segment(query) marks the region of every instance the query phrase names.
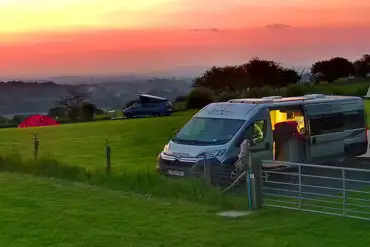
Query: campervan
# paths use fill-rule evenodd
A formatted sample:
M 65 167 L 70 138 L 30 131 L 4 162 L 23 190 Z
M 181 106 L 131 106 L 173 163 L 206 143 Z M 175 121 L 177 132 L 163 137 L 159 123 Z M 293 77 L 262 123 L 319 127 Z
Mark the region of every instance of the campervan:
M 125 109 L 124 109 L 123 113 L 126 118 L 142 117 L 147 116 L 167 116 L 172 114 L 173 112 L 173 108 L 171 103 L 168 99 L 156 96 L 145 94 L 139 94 L 139 100 L 129 107 Z
M 366 119 L 364 103 L 360 97 L 312 94 L 299 97 L 285 97 L 275 96 L 259 98 L 236 99 L 226 102 L 210 104 L 203 108 L 189 120 L 164 147 L 158 156 L 157 169 L 163 173 L 178 176 L 186 176 L 190 167 L 197 163 L 205 156 L 217 158 L 221 167 L 233 166 L 237 161 L 241 143 L 247 139 L 251 142 L 250 150 L 254 161 L 271 160 L 306 163 L 319 163 L 349 157 L 359 156 L 366 153 L 368 149 Z M 295 127 L 296 133 L 291 131 Z

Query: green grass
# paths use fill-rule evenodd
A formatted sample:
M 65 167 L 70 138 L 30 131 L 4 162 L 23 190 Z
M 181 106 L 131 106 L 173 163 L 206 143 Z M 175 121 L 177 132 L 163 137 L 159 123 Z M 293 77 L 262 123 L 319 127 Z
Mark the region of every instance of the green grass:
M 0 159 L 0 224 L 3 226 L 0 231 L 0 246 L 162 246 L 286 246 L 367 246 L 370 242 L 370 238 L 367 233 L 370 223 L 363 221 L 277 209 L 267 208 L 242 219 L 224 219 L 214 214 L 221 208 L 245 208 L 247 198 L 221 195 L 219 190 L 208 187 L 196 181 L 169 180 L 154 173 L 156 157 L 170 137 L 193 115 L 195 111 L 176 113 L 175 116 L 153 119 L 138 119 L 126 121 L 107 121 L 30 129 L 0 129 L 0 149 L 9 155 Z M 18 153 L 27 159 L 32 158 L 32 134 L 36 132 L 40 139 L 40 155 L 57 159 L 40 159 L 36 161 L 20 161 Z M 106 139 L 109 139 L 112 149 L 112 162 L 113 172 L 110 176 L 103 173 L 105 162 L 105 152 L 104 148 Z
M 148 194 L 156 197 L 176 199 L 206 205 L 211 205 L 218 208 L 241 209 L 247 208 L 247 197 L 221 193 L 221 189 L 212 186 L 208 186 L 204 181 L 193 179 L 168 179 L 164 176 L 152 171 L 147 171 L 143 170 L 139 172 L 135 171 L 118 173 L 106 173 L 106 171 L 90 171 L 83 167 L 64 164 L 54 159 L 45 158 L 34 160 L 24 160 L 16 153 L 0 156 L 0 171 L 5 172 L 36 175 L 36 176 L 62 179 L 68 181 L 79 182 L 120 191 L 127 191 L 144 194 Z
M 336 94 L 355 95 L 364 96 L 366 93 L 370 85 L 370 80 L 368 79 L 355 79 L 351 80 L 344 80 L 329 84 L 324 84 L 312 86 L 322 93 L 331 94 Z M 361 92 L 361 95 L 358 94 Z
M 52 127 L 47 127 L 23 129 L 0 129 L 0 149 L 4 152 L 9 152 L 16 149 L 23 157 L 28 158 L 33 157 L 33 136 L 35 132 L 40 140 L 39 156 L 49 157 L 50 156 L 60 161 L 73 165 L 86 167 L 93 170 L 100 169 L 104 169 L 106 163 L 105 152 L 105 148 L 106 140 L 109 140 L 112 151 L 112 169 L 117 172 L 120 171 L 149 169 L 153 170 L 155 166 L 157 156 L 168 141 L 174 134 L 195 112 L 191 111 L 187 112 L 178 113 L 171 117 L 154 118 L 127 120 L 116 120 L 76 124 L 69 124 Z
M 26 175 L 20 175 L 0 173 L 0 199 L 1 203 L 0 220 L 2 227 L 0 231 L 0 246 L 14 247 L 53 246 L 69 247 L 76 246 L 109 247 L 122 246 L 245 246 L 303 247 L 310 246 L 367 246 L 370 242 L 368 231 L 369 223 L 361 221 L 283 210 L 267 209 L 244 218 L 236 219 L 225 219 L 214 214 L 218 211 L 211 207 L 172 200 L 164 200 L 148 196 L 124 193 L 99 187 L 53 179 L 44 179 Z

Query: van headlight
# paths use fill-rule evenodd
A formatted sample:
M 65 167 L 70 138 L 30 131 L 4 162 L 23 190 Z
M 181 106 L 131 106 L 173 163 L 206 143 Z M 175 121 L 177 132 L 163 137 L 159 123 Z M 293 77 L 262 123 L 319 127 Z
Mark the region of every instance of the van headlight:
M 204 152 L 198 155 L 198 157 L 205 157 L 203 156 L 210 157 L 215 157 L 223 155 L 225 153 L 226 149 L 222 149 L 224 150 L 216 150 Z
M 163 149 L 162 152 L 165 154 L 167 154 L 169 147 L 169 146 L 170 145 L 166 144 Z

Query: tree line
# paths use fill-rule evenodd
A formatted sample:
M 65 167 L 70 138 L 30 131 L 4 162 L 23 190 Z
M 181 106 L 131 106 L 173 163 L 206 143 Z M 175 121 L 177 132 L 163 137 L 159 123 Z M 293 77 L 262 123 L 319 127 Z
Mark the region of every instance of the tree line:
M 213 101 L 220 101 L 229 99 L 235 97 L 259 97 L 275 95 L 290 96 L 298 96 L 307 93 L 313 93 L 311 88 L 303 88 L 297 84 L 300 82 L 303 84 L 308 82 L 302 82 L 303 76 L 310 76 L 308 81 L 312 84 L 318 84 L 322 82 L 332 83 L 340 79 L 346 79 L 355 78 L 359 79 L 368 77 L 370 73 L 370 54 L 364 54 L 358 59 L 354 61 L 341 57 L 336 57 L 326 60 L 315 62 L 308 71 L 303 70 L 299 71 L 292 68 L 284 68 L 279 62 L 268 60 L 263 60 L 256 57 L 244 64 L 232 66 L 218 67 L 214 66 L 207 70 L 202 74 L 194 79 L 193 84 L 193 89 L 187 97 L 187 108 L 199 108 Z M 362 88 L 355 94 L 362 94 L 364 90 Z
M 205 71 L 202 75 L 195 78 L 193 88 L 206 87 L 215 91 L 236 91 L 248 88 L 268 86 L 275 88 L 282 87 L 300 82 L 305 71 L 306 70 L 298 71 L 292 68 L 284 68 L 279 62 L 268 60 L 262 60 L 258 58 L 254 58 L 244 64 L 232 66 L 218 67 L 213 67 Z M 370 72 L 370 54 L 365 54 L 360 58 L 353 62 L 345 58 L 340 57 L 336 57 L 326 60 L 315 62 L 311 67 L 310 71 L 311 81 L 318 83 L 324 81 L 331 83 L 342 78 L 365 78 Z

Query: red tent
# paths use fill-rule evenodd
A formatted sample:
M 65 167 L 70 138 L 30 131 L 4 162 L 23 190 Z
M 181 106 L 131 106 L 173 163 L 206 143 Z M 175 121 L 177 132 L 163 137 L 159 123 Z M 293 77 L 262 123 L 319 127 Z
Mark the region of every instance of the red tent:
M 19 128 L 37 127 L 42 126 L 46 126 L 59 125 L 59 123 L 53 119 L 47 116 L 36 114 L 37 115 L 30 116 L 25 119 L 18 127 Z

